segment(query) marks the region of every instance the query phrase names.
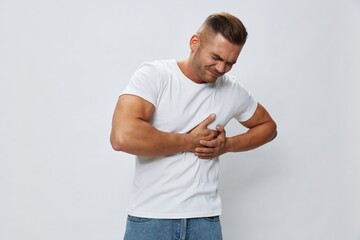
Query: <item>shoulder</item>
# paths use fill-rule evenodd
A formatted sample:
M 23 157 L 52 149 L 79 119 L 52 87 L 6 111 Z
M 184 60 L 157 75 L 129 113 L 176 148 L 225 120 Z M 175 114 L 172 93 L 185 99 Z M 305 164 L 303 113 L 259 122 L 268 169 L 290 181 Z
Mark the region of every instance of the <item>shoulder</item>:
M 236 77 L 227 75 L 224 75 L 220 77 L 216 83 L 217 83 L 218 87 L 222 88 L 229 89 L 237 91 L 247 91 L 245 87 Z
M 168 76 L 171 71 L 171 61 L 169 60 L 156 60 L 152 61 L 149 61 L 145 62 L 140 65 L 132 76 L 130 81 L 141 82 L 147 82 L 149 81 L 153 83 L 157 81 L 163 81 Z

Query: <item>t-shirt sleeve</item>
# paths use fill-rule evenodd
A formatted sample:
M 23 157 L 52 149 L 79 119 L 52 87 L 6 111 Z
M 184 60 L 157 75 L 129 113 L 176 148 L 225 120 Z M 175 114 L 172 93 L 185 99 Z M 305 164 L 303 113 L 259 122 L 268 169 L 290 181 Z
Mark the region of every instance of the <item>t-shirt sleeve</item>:
M 121 95 L 128 94 L 139 96 L 152 104 L 156 107 L 157 105 L 157 100 L 160 87 L 160 75 L 159 71 L 156 66 L 152 63 L 144 63 L 132 76 L 127 86 L 121 94 Z
M 238 84 L 239 92 L 240 92 L 238 102 L 238 114 L 234 118 L 240 122 L 244 122 L 248 120 L 252 117 L 255 112 L 258 105 L 258 103 L 251 94 L 245 87 L 240 84 Z

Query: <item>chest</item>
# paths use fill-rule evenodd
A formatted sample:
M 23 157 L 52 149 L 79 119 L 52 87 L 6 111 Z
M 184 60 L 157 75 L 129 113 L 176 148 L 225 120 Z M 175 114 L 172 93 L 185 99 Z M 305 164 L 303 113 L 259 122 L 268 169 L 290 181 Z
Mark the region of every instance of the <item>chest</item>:
M 156 109 L 153 120 L 153 124 L 157 129 L 170 132 L 177 132 L 184 133 L 189 131 L 201 122 L 212 113 L 216 113 L 216 120 L 208 127 L 214 129 L 216 125 L 219 124 L 224 126 L 233 118 L 236 113 L 236 102 L 234 99 L 233 93 L 230 88 L 222 85 L 202 85 L 189 83 L 176 79 L 177 80 L 168 81 L 163 84 L 159 90 Z

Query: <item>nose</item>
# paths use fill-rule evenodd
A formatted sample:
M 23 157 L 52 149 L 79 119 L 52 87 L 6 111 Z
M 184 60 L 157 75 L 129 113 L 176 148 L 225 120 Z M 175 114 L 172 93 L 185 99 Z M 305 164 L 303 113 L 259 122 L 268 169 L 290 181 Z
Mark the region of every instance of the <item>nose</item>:
M 215 68 L 218 73 L 223 74 L 226 72 L 226 64 L 222 62 L 218 62 L 215 66 Z

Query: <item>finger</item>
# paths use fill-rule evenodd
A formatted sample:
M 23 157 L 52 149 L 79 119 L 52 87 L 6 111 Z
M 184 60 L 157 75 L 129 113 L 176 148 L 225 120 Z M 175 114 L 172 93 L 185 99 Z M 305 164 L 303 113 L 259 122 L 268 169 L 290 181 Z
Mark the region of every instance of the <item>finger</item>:
M 196 155 L 198 158 L 203 159 L 213 159 L 215 156 L 215 154 L 204 153 L 200 153 Z
M 225 131 L 223 126 L 219 125 L 217 125 L 216 128 L 216 130 L 220 133 L 224 131 Z
M 218 126 L 217 124 L 216 129 L 218 133 L 218 139 L 224 139 L 226 135 L 226 132 L 223 126 L 219 125 Z
M 199 154 L 195 154 L 198 158 L 203 159 L 210 159 L 214 158 L 214 155 L 213 154 L 203 153 L 197 153 Z
M 223 126 L 219 125 L 218 126 L 217 124 L 216 129 L 218 133 L 218 135 L 220 135 L 225 136 L 226 134 L 226 132 Z
M 200 140 L 200 144 L 206 147 L 211 148 L 215 147 L 217 145 L 216 142 L 217 141 L 210 141 L 204 140 Z
M 204 121 L 199 124 L 200 125 L 206 127 L 215 120 L 216 116 L 213 112 L 212 114 L 209 115 Z
M 196 153 L 194 154 L 213 154 L 215 152 L 215 148 L 199 147 L 197 147 L 194 152 Z

